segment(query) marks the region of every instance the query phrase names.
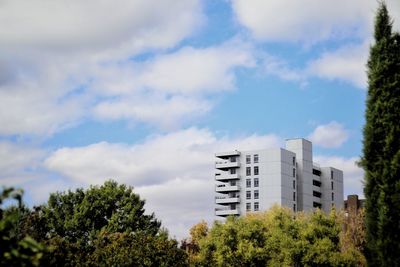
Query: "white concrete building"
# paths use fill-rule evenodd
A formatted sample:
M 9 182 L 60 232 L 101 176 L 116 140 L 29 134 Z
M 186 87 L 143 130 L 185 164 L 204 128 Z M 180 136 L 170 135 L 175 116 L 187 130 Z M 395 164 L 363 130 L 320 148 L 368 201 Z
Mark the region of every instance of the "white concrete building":
M 260 211 L 268 209 L 275 204 L 289 207 L 296 211 L 309 211 L 318 207 L 327 212 L 334 206 L 339 209 L 343 208 L 343 171 L 330 167 L 321 167 L 313 162 L 312 143 L 304 139 L 288 139 L 285 148 L 245 151 L 235 151 L 216 153 L 215 174 L 216 185 L 215 189 L 216 193 L 215 201 L 216 205 L 215 215 L 224 217 L 230 215 L 242 215 L 248 212 Z

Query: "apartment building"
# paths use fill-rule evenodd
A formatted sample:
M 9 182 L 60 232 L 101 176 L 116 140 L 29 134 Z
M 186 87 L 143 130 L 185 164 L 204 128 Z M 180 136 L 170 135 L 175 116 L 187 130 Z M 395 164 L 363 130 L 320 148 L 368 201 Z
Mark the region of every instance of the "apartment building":
M 285 148 L 267 149 L 261 150 L 220 152 L 215 154 L 216 159 L 215 168 L 216 193 L 215 200 L 216 205 L 215 216 L 241 215 L 251 212 L 262 211 L 268 209 L 275 204 L 289 207 L 295 211 L 308 211 L 317 208 L 329 212 L 332 206 L 343 209 L 343 171 L 332 167 L 322 167 L 313 162 L 312 143 L 306 139 L 287 139 Z

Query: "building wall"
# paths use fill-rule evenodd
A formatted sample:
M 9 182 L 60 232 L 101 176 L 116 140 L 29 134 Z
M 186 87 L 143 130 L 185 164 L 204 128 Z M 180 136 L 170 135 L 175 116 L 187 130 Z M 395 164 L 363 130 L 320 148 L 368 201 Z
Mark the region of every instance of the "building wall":
M 315 209 L 317 203 L 324 211 L 329 212 L 333 204 L 338 208 L 343 208 L 343 172 L 337 169 L 330 167 L 320 167 L 312 161 L 312 143 L 304 139 L 291 139 L 286 141 L 286 149 L 280 148 L 274 149 L 233 152 L 235 159 L 241 164 L 235 169 L 241 178 L 229 181 L 223 181 L 227 184 L 235 184 L 239 185 L 238 191 L 225 194 L 230 197 L 240 197 L 240 203 L 229 205 L 223 203 L 223 208 L 231 207 L 239 210 L 238 214 L 244 214 L 247 212 L 253 212 L 259 210 L 268 210 L 272 205 L 277 204 L 291 208 L 297 211 L 307 211 Z M 218 153 L 215 155 L 224 155 L 223 160 L 229 160 L 229 153 Z M 225 169 L 221 172 L 229 173 L 230 169 Z M 258 180 L 258 186 L 254 185 L 257 178 Z M 258 174 L 254 173 L 256 168 L 258 168 Z M 255 163 L 255 155 L 259 161 Z M 256 192 L 258 192 L 258 198 L 256 198 Z M 216 173 L 220 172 L 222 170 L 217 170 Z M 221 184 L 220 180 L 216 184 Z M 250 162 L 247 160 L 250 156 Z M 332 201 L 332 192 L 334 196 Z

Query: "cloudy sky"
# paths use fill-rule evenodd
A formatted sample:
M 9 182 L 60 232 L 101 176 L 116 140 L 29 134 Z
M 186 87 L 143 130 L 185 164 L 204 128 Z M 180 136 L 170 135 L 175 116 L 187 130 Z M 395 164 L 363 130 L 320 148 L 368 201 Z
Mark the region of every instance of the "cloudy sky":
M 189 227 L 202 219 L 213 221 L 213 152 L 224 150 L 262 148 L 282 146 L 285 138 L 304 137 L 313 141 L 315 161 L 344 170 L 345 194 L 362 194 L 362 171 L 354 164 L 360 157 L 366 85 L 365 65 L 372 40 L 373 19 L 377 4 L 376 0 L 204 0 L 117 0 L 112 2 L 101 0 L 0 0 L 0 126 L 0 181 L 2 185 L 22 187 L 26 191 L 25 199 L 29 205 L 44 203 L 50 192 L 102 183 L 109 178 L 131 185 L 146 201 L 146 210 L 155 212 L 173 236 L 180 238 L 187 235 Z M 400 1 L 387 0 L 389 11 L 394 19 L 395 29 L 400 29 Z

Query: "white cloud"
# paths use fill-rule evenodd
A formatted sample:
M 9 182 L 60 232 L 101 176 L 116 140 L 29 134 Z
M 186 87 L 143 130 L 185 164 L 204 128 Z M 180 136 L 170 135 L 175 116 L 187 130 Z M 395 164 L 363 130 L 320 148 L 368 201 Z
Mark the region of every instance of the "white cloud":
M 347 195 L 353 194 L 357 194 L 363 198 L 363 179 L 364 173 L 363 169 L 357 166 L 357 162 L 359 161 L 359 157 L 354 157 L 348 158 L 336 156 L 315 156 L 313 161 L 317 162 L 323 166 L 331 166 L 339 169 L 343 171 L 344 177 L 344 193 L 345 199 Z
M 270 55 L 266 55 L 262 60 L 262 66 L 266 74 L 276 76 L 282 80 L 287 81 L 291 81 L 300 83 L 303 88 L 307 83 L 307 75 L 303 70 L 299 69 L 292 68 L 288 62 L 278 57 Z
M 63 1 L 15 1 L 2 1 L 0 12 L 0 22 L 7 27 L 0 28 L 0 52 L 3 56 L 0 62 L 0 135 L 23 135 L 27 134 L 48 135 L 75 124 L 91 116 L 90 112 L 94 104 L 98 103 L 98 98 L 103 96 L 98 92 L 88 91 L 87 86 L 98 77 L 96 70 L 109 64 L 116 65 L 150 49 L 163 49 L 176 46 L 182 39 L 194 33 L 204 20 L 201 3 L 197 0 L 183 1 L 148 1 L 138 0 L 130 1 L 120 0 L 112 4 L 112 12 L 110 12 L 110 3 L 105 1 Z
M 343 143 L 347 141 L 348 137 L 348 131 L 344 128 L 342 124 L 333 121 L 327 124 L 317 126 L 315 129 L 308 137 L 313 143 L 322 147 L 329 148 L 335 148 L 340 147 Z
M 200 2 L 195 0 L 159 1 L 137 0 L 119 0 L 114 2 L 90 0 L 85 1 L 71 0 L 48 1 L 36 0 L 27 2 L 22 0 L 7 0 L 2 2 L 2 7 L 0 11 L 0 24 L 8 26 L 0 28 L 0 38 L 3 46 L 18 48 L 27 48 L 60 50 L 64 52 L 72 50 L 103 50 L 111 48 L 121 50 L 127 50 L 155 47 L 161 48 L 173 45 L 188 35 L 204 20 L 202 16 Z
M 269 41 L 299 41 L 311 44 L 318 41 L 329 39 L 333 37 L 356 36 L 363 37 L 368 34 L 372 19 L 373 13 L 374 1 L 368 1 L 360 0 L 348 1 L 344 0 L 334 1 L 304 0 L 306 1 L 274 0 L 265 1 L 263 0 L 255 0 L 251 1 L 243 0 L 231 0 L 233 8 L 239 22 L 249 29 L 257 39 Z
M 366 64 L 369 52 L 369 43 L 366 42 L 360 45 L 347 45 L 331 52 L 325 52 L 318 58 L 309 62 L 308 67 L 306 71 L 311 75 L 332 80 L 340 80 L 348 82 L 359 88 L 366 88 L 367 83 L 366 70 Z
M 106 179 L 113 178 L 117 181 L 135 186 L 137 190 L 147 201 L 146 208 L 155 212 L 173 234 L 180 238 L 187 234 L 187 229 L 203 218 L 208 220 L 213 217 L 214 152 L 236 149 L 246 150 L 247 149 L 275 147 L 281 145 L 281 139 L 274 135 L 256 135 L 233 137 L 223 136 L 218 138 L 213 133 L 206 129 L 190 128 L 163 135 L 152 136 L 141 144 L 128 145 L 124 144 L 113 144 L 105 142 L 98 143 L 83 147 L 58 149 L 44 161 L 45 166 L 51 171 L 61 174 L 78 184 L 102 184 Z M 176 222 L 180 222 L 179 226 Z
M 28 184 L 36 184 L 43 174 L 42 163 L 47 154 L 45 150 L 26 144 L 13 143 L 8 141 L 0 141 L 0 185 L 4 186 L 22 188 L 26 190 Z

